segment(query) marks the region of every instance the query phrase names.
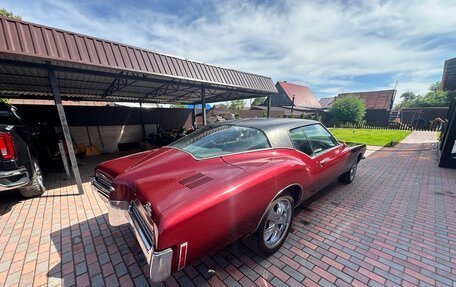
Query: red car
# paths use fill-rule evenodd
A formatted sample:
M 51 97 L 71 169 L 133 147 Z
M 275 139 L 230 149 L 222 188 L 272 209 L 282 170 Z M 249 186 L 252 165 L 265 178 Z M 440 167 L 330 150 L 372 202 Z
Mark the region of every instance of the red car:
M 204 127 L 170 145 L 154 150 L 139 153 L 105 162 L 97 166 L 92 181 L 93 186 L 109 204 L 109 219 L 111 225 L 130 224 L 150 265 L 150 279 L 154 282 L 162 281 L 191 262 L 234 241 L 242 238 L 253 249 L 266 257 L 279 249 L 287 237 L 291 225 L 295 207 L 338 177 L 341 182 L 350 183 L 355 178 L 358 162 L 364 157 L 365 145 L 349 146 L 336 140 L 318 121 L 287 119 L 248 119 L 214 124 Z

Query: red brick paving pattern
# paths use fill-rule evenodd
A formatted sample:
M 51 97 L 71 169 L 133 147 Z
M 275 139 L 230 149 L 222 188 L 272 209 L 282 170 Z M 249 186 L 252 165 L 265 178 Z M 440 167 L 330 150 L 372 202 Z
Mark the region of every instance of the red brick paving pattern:
M 456 170 L 437 168 L 436 150 L 416 151 L 398 151 L 402 149 L 415 149 L 429 146 L 421 144 L 402 144 L 394 148 L 376 152 L 360 164 L 356 180 L 350 185 L 335 183 L 325 189 L 305 207 L 297 211 L 292 231 L 284 245 L 277 253 L 266 259 L 259 257 L 239 243 L 233 244 L 215 254 L 206 257 L 176 274 L 165 282 L 167 286 L 349 286 L 455 286 L 456 278 Z M 147 286 L 147 265 L 129 229 L 112 228 L 107 223 L 106 206 L 90 189 L 87 181 L 95 164 L 91 158 L 81 169 L 85 179 L 86 195 L 78 196 L 74 185 L 69 185 L 60 174 L 51 174 L 46 181 L 49 191 L 41 198 L 24 200 L 12 192 L 0 193 L 0 286 L 75 286 Z M 211 277 L 207 269 L 215 270 L 215 275 Z

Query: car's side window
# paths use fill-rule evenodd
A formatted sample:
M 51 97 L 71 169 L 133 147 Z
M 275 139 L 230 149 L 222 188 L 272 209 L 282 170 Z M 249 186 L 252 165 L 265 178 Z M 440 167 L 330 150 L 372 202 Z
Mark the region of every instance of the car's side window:
M 318 124 L 313 124 L 315 125 L 304 126 L 303 129 L 307 137 L 311 147 L 314 155 L 316 155 L 326 150 L 336 146 L 339 144 L 335 138 L 324 128 Z
M 296 149 L 307 154 L 307 155 L 312 156 L 313 154 L 312 149 L 304 132 L 301 128 L 295 128 L 297 129 L 290 130 L 290 136 L 293 144 L 295 148 Z

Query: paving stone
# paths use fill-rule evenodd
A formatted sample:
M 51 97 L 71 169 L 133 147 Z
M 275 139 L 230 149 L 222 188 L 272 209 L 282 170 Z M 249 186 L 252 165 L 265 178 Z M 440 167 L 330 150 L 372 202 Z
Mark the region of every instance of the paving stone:
M 409 150 L 423 148 L 424 144 L 414 144 L 409 142 L 391 148 L 384 148 L 372 154 L 360 163 L 355 181 L 351 185 L 332 184 L 304 206 L 296 210 L 294 222 L 289 237 L 280 250 L 268 258 L 261 257 L 237 241 L 221 250 L 194 263 L 183 271 L 177 272 L 161 286 L 248 286 L 267 282 L 271 286 L 346 286 L 350 285 L 389 286 L 416 286 L 453 285 L 456 280 L 456 247 L 455 228 L 456 224 L 454 198 L 445 194 L 456 194 L 456 170 L 437 168 L 437 154 L 434 149 L 417 152 Z M 59 286 L 63 285 L 94 286 L 148 286 L 148 265 L 129 227 L 109 227 L 106 204 L 95 194 L 90 191 L 88 181 L 100 156 L 86 159 L 81 171 L 86 191 L 85 195 L 75 195 L 77 187 L 63 180 L 64 175 L 50 173 L 46 178 L 47 193 L 43 197 L 24 200 L 7 193 L 0 193 L 0 284 L 27 286 L 32 285 Z M 217 273 L 211 277 L 208 268 L 214 269 Z M 101 155 L 105 160 L 115 155 Z M 421 133 L 413 133 L 412 137 L 419 137 Z

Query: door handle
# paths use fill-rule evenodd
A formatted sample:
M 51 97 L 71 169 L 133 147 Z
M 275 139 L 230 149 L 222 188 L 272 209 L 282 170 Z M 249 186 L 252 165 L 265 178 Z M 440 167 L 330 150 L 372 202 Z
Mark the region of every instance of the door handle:
M 320 166 L 323 166 L 329 161 L 325 159 L 321 161 L 320 162 Z

